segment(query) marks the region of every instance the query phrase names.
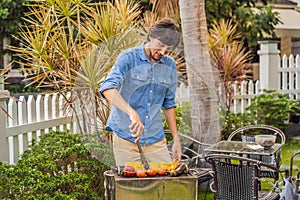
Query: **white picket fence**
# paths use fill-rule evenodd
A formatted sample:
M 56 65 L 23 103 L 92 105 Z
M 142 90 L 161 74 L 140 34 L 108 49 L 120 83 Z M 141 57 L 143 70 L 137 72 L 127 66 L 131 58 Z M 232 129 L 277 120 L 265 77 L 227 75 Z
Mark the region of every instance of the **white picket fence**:
M 67 112 L 64 105 L 66 101 L 62 95 L 54 94 L 46 94 L 44 95 L 40 94 L 36 96 L 30 94 L 26 99 L 24 95 L 16 99 L 14 98 L 8 98 L 7 94 L 2 94 L 2 98 L 0 98 L 0 106 L 2 109 L 0 112 L 0 125 L 1 129 L 0 142 L 0 160 L 12 164 L 16 163 L 25 150 L 27 150 L 33 142 L 39 142 L 40 136 L 47 133 L 51 130 L 58 130 L 63 131 L 68 130 L 72 133 L 77 133 L 76 123 L 72 117 L 71 112 Z M 1 97 L 1 90 L 0 95 Z
M 282 59 L 282 64 L 279 70 L 278 74 L 278 78 L 280 81 L 278 86 L 280 91 L 283 93 L 289 94 L 292 99 L 300 100 L 300 56 L 298 55 L 297 54 L 295 58 L 292 54 L 289 58 L 284 55 Z
M 241 112 L 242 113 L 244 112 L 247 106 L 251 104 L 251 99 L 256 95 L 261 93 L 260 90 L 260 82 L 258 81 L 253 81 L 251 80 L 249 81 L 236 82 L 232 84 L 232 85 L 234 93 L 232 105 L 232 112 L 237 113 Z M 177 94 L 176 96 L 177 102 L 181 103 L 182 102 L 188 102 L 189 100 L 189 89 L 187 85 L 185 84 L 180 84 L 177 90 Z

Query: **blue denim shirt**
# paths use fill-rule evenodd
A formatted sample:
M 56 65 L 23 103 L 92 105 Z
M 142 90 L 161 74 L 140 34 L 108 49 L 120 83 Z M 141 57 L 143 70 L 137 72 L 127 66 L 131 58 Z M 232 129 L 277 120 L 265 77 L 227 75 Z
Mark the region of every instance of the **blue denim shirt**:
M 143 45 L 126 50 L 121 53 L 100 88 L 100 93 L 108 89 L 116 88 L 124 99 L 139 115 L 145 127 L 144 131 L 140 139 L 140 143 L 143 144 L 150 145 L 165 138 L 162 122 L 161 113 L 161 108 L 166 109 L 176 107 L 175 99 L 175 95 L 178 79 L 177 81 L 176 64 L 174 59 L 169 56 L 165 55 L 158 61 L 152 64 L 146 55 Z M 135 138 L 132 137 L 129 128 L 130 120 L 128 115 L 117 108 L 112 106 L 109 118 L 106 125 L 106 129 L 114 132 L 121 138 L 134 142 Z

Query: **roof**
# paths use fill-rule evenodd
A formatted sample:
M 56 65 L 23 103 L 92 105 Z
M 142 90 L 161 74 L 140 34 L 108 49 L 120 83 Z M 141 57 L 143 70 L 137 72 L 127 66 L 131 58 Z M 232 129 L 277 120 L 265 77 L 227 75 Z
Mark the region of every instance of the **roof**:
M 277 0 L 276 3 L 276 4 L 280 4 L 291 5 L 297 5 L 297 3 L 293 1 L 289 0 Z
M 283 23 L 275 26 L 275 31 L 278 37 L 290 36 L 291 37 L 300 37 L 300 19 L 300 12 L 295 9 L 276 8 L 274 8 L 274 11 L 279 13 L 279 17 L 280 19 Z

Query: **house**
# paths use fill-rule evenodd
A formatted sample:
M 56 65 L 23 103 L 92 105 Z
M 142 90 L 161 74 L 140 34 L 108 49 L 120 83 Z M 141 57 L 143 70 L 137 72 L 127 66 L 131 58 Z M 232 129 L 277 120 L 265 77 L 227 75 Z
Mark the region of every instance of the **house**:
M 277 0 L 275 4 L 273 4 L 274 8 L 274 11 L 279 13 L 280 20 L 282 21 L 282 24 L 278 24 L 275 28 L 275 32 L 280 41 L 280 49 L 281 55 L 285 55 L 290 56 L 288 55 L 294 54 L 292 55 L 300 54 L 300 4 L 300 0 Z

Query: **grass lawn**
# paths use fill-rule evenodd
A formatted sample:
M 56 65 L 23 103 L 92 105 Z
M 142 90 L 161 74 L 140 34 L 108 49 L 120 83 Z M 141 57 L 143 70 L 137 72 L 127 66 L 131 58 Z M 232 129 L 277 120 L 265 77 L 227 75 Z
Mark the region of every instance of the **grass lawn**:
M 294 152 L 299 151 L 300 151 L 300 140 L 288 140 L 283 148 L 282 157 L 282 166 L 284 167 L 288 166 L 289 168 L 290 163 L 290 159 Z M 294 158 L 294 168 L 293 166 L 294 171 L 293 174 L 295 174 L 297 169 L 300 169 L 300 162 L 299 158 L 300 156 L 297 156 L 295 160 Z
M 287 140 L 282 152 L 282 168 L 289 169 L 290 163 L 290 159 L 294 152 L 299 151 L 300 151 L 300 140 Z M 300 169 L 300 156 L 298 156 L 296 160 L 295 158 L 293 165 L 294 165 L 293 170 L 294 168 L 293 176 L 297 175 L 296 174 L 296 170 Z M 200 200 L 204 199 L 205 195 L 205 189 L 199 187 L 198 194 L 198 199 Z M 209 190 L 207 195 L 206 198 L 208 200 L 212 200 L 213 198 L 213 193 Z M 280 177 L 280 181 L 282 181 L 282 180 Z

